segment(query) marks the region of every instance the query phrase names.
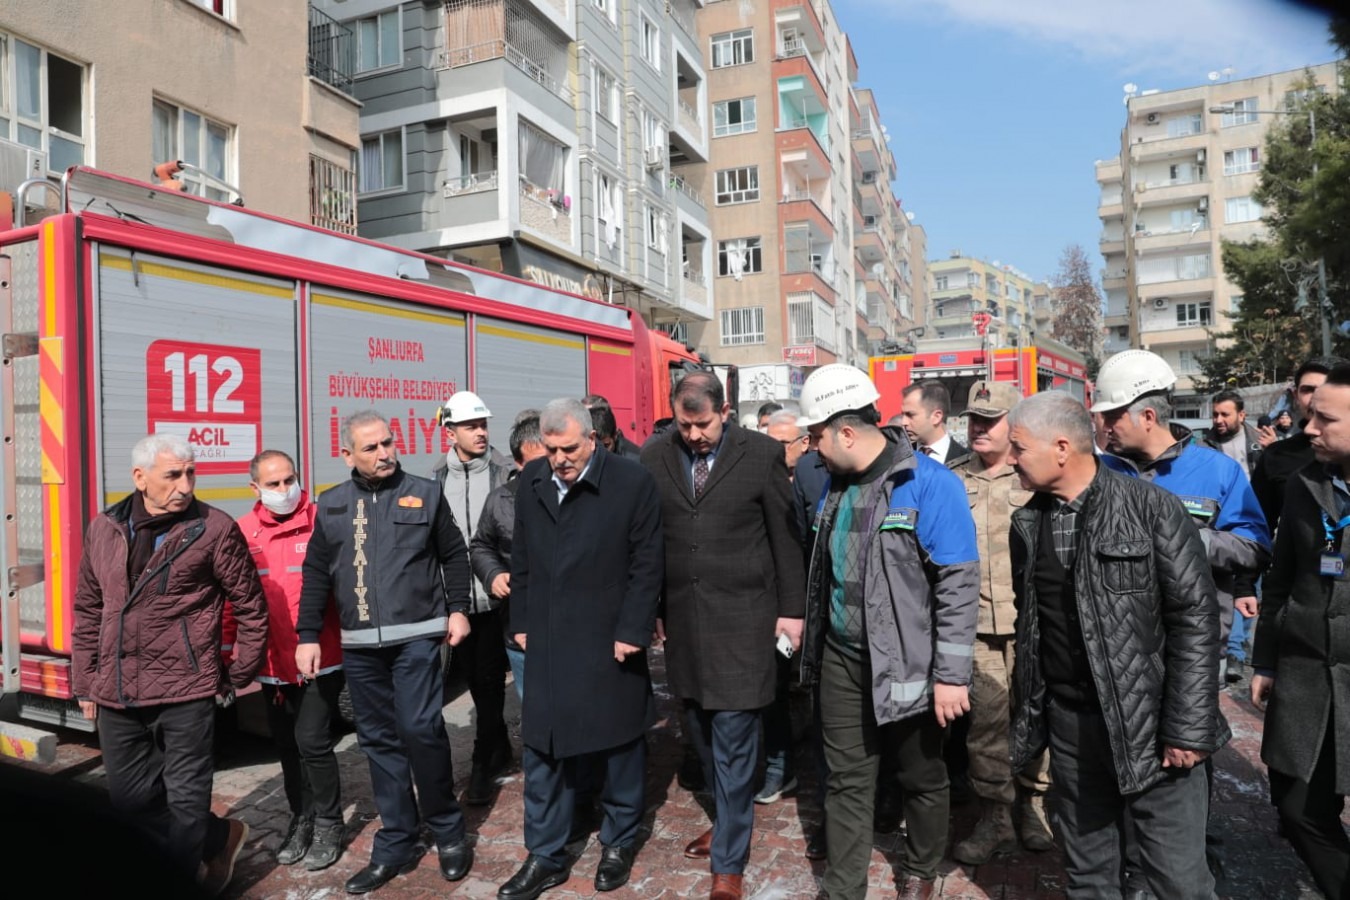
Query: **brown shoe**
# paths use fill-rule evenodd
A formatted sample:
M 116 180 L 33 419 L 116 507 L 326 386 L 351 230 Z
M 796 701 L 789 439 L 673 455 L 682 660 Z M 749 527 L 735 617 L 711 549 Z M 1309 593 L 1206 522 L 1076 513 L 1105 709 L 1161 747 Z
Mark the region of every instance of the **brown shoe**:
M 743 874 L 714 874 L 710 896 L 710 900 L 743 900 Z
M 233 877 L 235 865 L 249 834 L 249 826 L 240 819 L 224 819 L 228 830 L 225 844 L 215 856 L 208 860 L 203 861 L 198 871 L 198 881 L 205 893 L 210 896 L 217 896 L 223 892 Z
M 711 855 L 711 844 L 714 830 L 710 827 L 707 831 L 686 846 L 684 850 L 684 855 L 689 858 L 694 859 L 708 859 Z
M 922 879 L 916 876 L 908 876 L 900 886 L 897 900 L 928 900 L 934 896 L 935 881 Z

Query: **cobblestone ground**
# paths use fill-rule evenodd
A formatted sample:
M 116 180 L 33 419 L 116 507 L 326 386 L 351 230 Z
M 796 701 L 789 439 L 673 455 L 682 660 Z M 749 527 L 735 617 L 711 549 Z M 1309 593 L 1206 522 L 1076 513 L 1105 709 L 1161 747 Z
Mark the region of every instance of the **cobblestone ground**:
M 226 897 L 286 900 L 333 900 L 344 896 L 343 882 L 367 862 L 378 821 L 371 799 L 367 767 L 353 734 L 343 737 L 339 750 L 350 841 L 343 858 L 329 870 L 312 874 L 300 866 L 280 867 L 272 859 L 288 819 L 280 775 L 265 740 L 241 734 L 223 743 L 215 783 L 215 812 L 244 819 L 252 830 Z M 1237 900 L 1288 900 L 1319 897 L 1300 862 L 1275 830 L 1275 815 L 1267 800 L 1268 787 L 1259 758 L 1261 721 L 1236 691 L 1221 701 L 1235 738 L 1217 757 L 1212 829 L 1223 836 L 1220 896 Z M 707 896 L 711 880 L 706 864 L 684 858 L 682 846 L 707 828 L 709 798 L 682 790 L 674 777 L 682 755 L 670 722 L 677 705 L 665 696 L 659 697 L 663 718 L 651 733 L 647 812 L 631 883 L 609 895 L 613 900 Z M 492 806 L 466 808 L 469 831 L 476 844 L 476 863 L 467 879 L 452 885 L 441 880 L 433 851 L 412 874 L 397 878 L 374 896 L 407 900 L 435 897 L 491 898 L 525 858 L 522 834 L 522 780 L 518 770 L 506 777 Z M 803 858 L 804 832 L 818 824 L 807 744 L 797 744 L 802 787 L 798 795 L 756 810 L 756 831 L 746 877 L 747 897 L 757 900 L 809 900 L 816 897 L 823 865 Z M 945 862 L 939 881 L 941 898 L 1063 898 L 1064 876 L 1059 853 L 1018 853 L 976 868 Z M 895 897 L 901 836 L 879 834 L 874 837 L 869 898 Z M 472 739 L 472 708 L 467 693 L 445 707 L 460 790 L 465 786 Z M 571 880 L 543 895 L 550 900 L 594 897 L 593 876 L 600 852 L 594 834 L 575 861 Z M 65 734 L 57 769 L 80 781 L 102 779 L 91 744 Z M 975 806 L 954 808 L 952 838 L 959 841 L 973 825 Z M 518 738 L 519 711 L 513 692 L 508 690 L 508 717 Z

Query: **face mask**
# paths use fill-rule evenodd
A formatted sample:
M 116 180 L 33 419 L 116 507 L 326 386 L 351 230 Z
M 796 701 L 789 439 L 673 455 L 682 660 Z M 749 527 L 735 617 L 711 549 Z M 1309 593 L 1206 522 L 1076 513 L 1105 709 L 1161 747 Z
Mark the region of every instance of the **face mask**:
M 260 501 L 268 510 L 277 515 L 284 516 L 294 512 L 300 501 L 301 491 L 298 481 L 293 483 L 284 491 L 260 490 Z

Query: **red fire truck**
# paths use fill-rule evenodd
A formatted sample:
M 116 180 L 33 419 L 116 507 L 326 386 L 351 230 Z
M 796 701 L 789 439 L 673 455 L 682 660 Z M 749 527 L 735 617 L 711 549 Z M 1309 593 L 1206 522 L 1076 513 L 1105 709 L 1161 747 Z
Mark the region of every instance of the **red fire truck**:
M 182 434 L 197 450 L 197 496 L 237 516 L 252 506 L 247 464 L 263 448 L 279 448 L 294 454 L 307 487 L 315 494 L 349 476 L 338 452 L 339 424 L 355 410 L 374 407 L 388 415 L 405 466 L 424 475 L 449 447 L 434 413 L 456 389 L 474 389 L 494 412 L 499 442 L 517 412 L 559 396 L 605 395 L 621 427 L 640 444 L 658 419 L 669 415 L 669 386 L 686 372 L 704 366 L 691 350 L 649 329 L 632 311 L 492 273 L 78 167 L 62 180 L 58 213 L 29 226 L 0 223 L 0 331 L 3 335 L 0 399 L 0 650 L 4 692 L 18 692 L 22 716 L 54 724 L 87 728 L 71 699 L 70 660 L 73 593 L 84 528 L 94 515 L 131 492 L 130 449 L 147 432 Z
M 1064 390 L 1083 401 L 1087 395 L 1088 383 L 1085 360 L 1082 354 L 1055 342 L 1040 338 L 1034 346 L 1007 348 L 985 348 L 950 339 L 929 342 L 919 341 L 915 353 L 873 357 L 869 360 L 869 374 L 881 395 L 879 406 L 884 420 L 900 413 L 902 389 L 914 381 L 933 378 L 942 380 L 952 394 L 952 416 L 963 415 L 971 385 L 982 379 L 1015 383 L 1024 396 L 1047 390 Z

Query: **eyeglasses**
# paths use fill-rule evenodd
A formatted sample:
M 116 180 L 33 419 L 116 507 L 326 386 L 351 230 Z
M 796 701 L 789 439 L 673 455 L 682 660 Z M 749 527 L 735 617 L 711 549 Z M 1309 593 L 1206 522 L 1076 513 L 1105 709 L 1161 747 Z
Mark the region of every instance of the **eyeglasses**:
M 801 442 L 809 440 L 810 435 L 808 434 L 792 439 L 777 439 L 779 443 L 786 447 L 789 447 L 798 442 Z

